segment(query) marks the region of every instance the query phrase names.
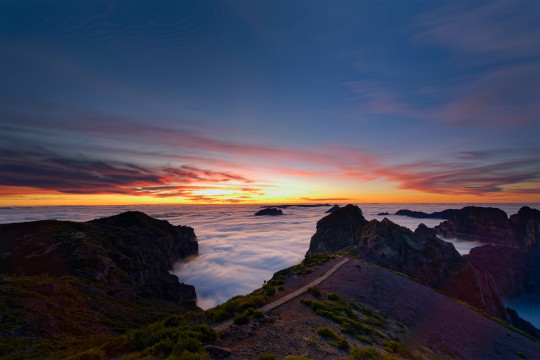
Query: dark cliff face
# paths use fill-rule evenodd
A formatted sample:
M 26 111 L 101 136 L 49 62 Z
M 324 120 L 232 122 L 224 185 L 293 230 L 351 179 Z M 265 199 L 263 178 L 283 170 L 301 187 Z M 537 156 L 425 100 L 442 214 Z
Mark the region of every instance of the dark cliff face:
M 312 236 L 308 252 L 314 253 L 331 252 L 335 252 L 357 243 L 359 239 L 363 228 L 368 222 L 363 216 L 361 209 L 353 205 L 347 205 L 326 216 L 317 222 L 316 233 Z
M 520 246 L 495 245 L 491 244 L 473 248 L 468 256 L 472 264 L 477 268 L 492 275 L 498 292 L 501 296 L 509 298 L 516 297 L 524 294 L 540 303 L 540 211 L 526 207 L 522 207 L 517 214 L 511 216 L 509 220 L 513 230 L 515 242 Z
M 394 223 L 387 219 L 381 221 L 373 220 L 362 230 L 361 239 L 355 252 L 360 256 L 373 263 L 413 276 L 422 280 L 432 287 L 440 288 L 445 280 L 449 275 L 454 264 L 460 260 L 460 256 L 451 243 L 444 242 L 436 237 L 434 233 L 422 224 L 415 232 Z
M 505 212 L 497 208 L 468 206 L 464 208 L 442 223 L 434 228 L 438 235 L 447 238 L 454 238 L 465 241 L 478 241 L 476 242 L 513 246 L 520 246 L 519 242 L 516 238 L 515 230 L 513 224 L 508 218 Z
M 107 294 L 124 299 L 131 299 L 137 297 L 194 303 L 194 290 L 181 286 L 176 276 L 169 274 L 175 261 L 181 258 L 198 253 L 198 246 L 193 229 L 185 226 L 174 226 L 165 221 L 154 219 L 140 212 L 128 212 L 118 215 L 83 223 L 50 220 L 46 221 L 0 225 L 0 237 L 2 241 L 0 247 L 0 272 L 15 275 L 41 275 L 62 276 L 69 275 L 95 282 L 106 289 Z

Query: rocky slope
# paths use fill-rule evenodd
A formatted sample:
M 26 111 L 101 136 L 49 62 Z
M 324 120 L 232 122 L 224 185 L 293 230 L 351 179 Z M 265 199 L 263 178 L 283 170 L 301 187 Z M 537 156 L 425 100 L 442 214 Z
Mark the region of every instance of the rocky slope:
M 438 238 L 435 231 L 422 224 L 413 232 L 386 219 L 380 221 L 374 220 L 367 222 L 356 207 L 348 204 L 347 211 L 338 211 L 320 220 L 317 227 L 317 233 L 313 236 L 308 254 L 329 251 L 337 251 L 349 246 L 351 253 L 370 262 L 414 277 L 431 287 L 445 292 L 493 315 L 511 322 L 540 337 L 540 331 L 522 321 L 516 321 L 514 314 L 505 309 L 500 296 L 501 280 L 494 280 L 505 268 L 502 262 L 499 267 L 492 266 L 491 262 L 484 267 L 475 265 L 481 257 L 472 252 L 471 257 L 461 257 L 452 244 Z M 494 214 L 496 220 L 509 221 L 505 214 L 501 216 L 500 210 L 470 209 L 465 208 L 464 214 L 480 213 L 481 225 L 468 227 L 474 229 L 474 234 L 487 234 L 496 233 L 496 229 L 511 229 L 511 234 L 515 234 L 515 228 L 490 220 L 488 214 Z M 522 282 L 527 278 L 533 278 L 529 274 L 535 274 L 536 265 L 532 264 L 528 267 L 533 270 L 529 272 L 511 273 Z M 528 218 L 524 214 L 513 222 L 530 224 L 535 218 L 526 211 Z M 489 224 L 488 229 L 484 231 L 483 224 Z M 466 224 L 462 220 L 453 223 Z M 526 235 L 531 238 L 530 231 Z M 512 242 L 517 238 L 511 237 Z
M 82 223 L 50 220 L 0 225 L 0 313 L 11 315 L 0 317 L 0 337 L 4 340 L 11 337 L 24 339 L 49 337 L 59 335 L 72 336 L 125 330 L 129 326 L 141 324 L 185 308 L 195 308 L 196 294 L 193 286 L 179 283 L 178 278 L 169 273 L 177 259 L 197 254 L 198 246 L 193 228 L 183 226 L 174 226 L 165 221 L 157 220 L 139 212 L 128 212 L 118 215 Z
M 304 356 L 310 359 L 346 359 L 354 352 L 362 352 L 367 359 L 519 359 L 518 351 L 528 359 L 540 359 L 540 344 L 508 328 L 443 294 L 400 275 L 359 259 L 351 259 L 345 265 L 318 286 L 319 293 L 315 295 L 308 292 L 266 313 L 262 319 L 253 318 L 247 324 L 239 326 L 234 325 L 221 335 L 217 345 L 228 350 L 230 354 L 225 359 L 257 359 L 260 353 L 274 354 L 278 360 L 289 356 Z M 312 273 L 296 279 L 285 277 L 284 293 L 318 278 L 335 263 L 314 266 Z M 329 329 L 348 344 L 340 347 L 336 340 L 324 335 L 320 328 Z

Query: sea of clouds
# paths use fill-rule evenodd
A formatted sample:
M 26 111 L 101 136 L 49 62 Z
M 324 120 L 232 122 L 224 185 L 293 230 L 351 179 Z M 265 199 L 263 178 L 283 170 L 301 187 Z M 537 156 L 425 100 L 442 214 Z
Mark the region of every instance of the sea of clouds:
M 277 271 L 299 263 L 303 258 L 309 246 L 311 236 L 315 233 L 317 221 L 323 217 L 330 206 L 316 207 L 289 207 L 283 210 L 284 216 L 254 216 L 255 212 L 261 209 L 261 205 L 139 205 L 137 206 L 62 206 L 40 207 L 0 207 L 0 223 L 5 223 L 49 219 L 84 221 L 132 210 L 142 211 L 154 217 L 166 220 L 175 225 L 187 225 L 194 228 L 199 244 L 199 255 L 178 262 L 173 271 L 183 283 L 195 285 L 198 298 L 198 305 L 205 309 L 221 303 L 236 295 L 246 294 L 258 288 Z M 432 219 L 420 219 L 391 215 L 382 216 L 377 214 L 383 212 L 394 213 L 400 209 L 406 209 L 428 212 L 440 211 L 450 208 L 459 209 L 469 204 L 358 204 L 367 220 L 376 219 L 381 220 L 385 217 L 396 223 L 414 230 L 422 222 L 430 227 L 438 225 L 442 220 Z M 489 206 L 501 208 L 509 215 L 516 213 L 522 205 L 518 204 L 473 204 L 477 206 Z M 478 243 L 460 242 L 450 239 L 461 254 L 465 254 Z M 515 307 L 531 307 L 526 302 Z M 539 209 L 538 203 L 531 206 Z

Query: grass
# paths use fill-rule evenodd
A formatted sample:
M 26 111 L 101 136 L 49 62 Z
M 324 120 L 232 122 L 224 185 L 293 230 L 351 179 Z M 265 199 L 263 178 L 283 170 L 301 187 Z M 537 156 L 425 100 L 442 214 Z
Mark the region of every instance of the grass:
M 273 353 L 266 352 L 264 353 L 260 353 L 258 356 L 258 360 L 273 360 L 277 359 L 277 355 Z
M 205 314 L 210 321 L 214 323 L 218 323 L 232 318 L 250 308 L 258 308 L 266 304 L 267 300 L 267 296 L 258 290 L 248 295 L 234 297 L 224 303 L 206 311 Z
M 375 348 L 369 347 L 363 347 L 361 348 L 357 347 L 353 347 L 351 351 L 351 353 L 348 359 L 351 360 L 364 360 L 377 359 L 381 359 L 381 355 Z
M 104 353 L 106 357 L 130 346 L 121 335 L 127 331 L 146 327 L 157 321 L 165 319 L 175 313 L 185 313 L 185 308 L 174 302 L 151 300 L 139 298 L 135 300 L 123 300 L 107 294 L 103 284 L 68 275 L 62 276 L 39 275 L 27 276 L 12 276 L 0 275 L 0 313 L 2 317 L 0 324 L 0 333 L 13 335 L 0 337 L 0 359 L 90 358 L 100 358 Z M 47 331 L 40 337 L 27 332 L 30 323 L 36 327 L 38 332 Z M 194 311 L 191 316 L 195 318 L 202 315 L 202 311 Z M 89 288 L 93 288 L 92 292 L 84 292 Z
M 328 342 L 329 344 L 338 348 L 339 349 L 344 350 L 348 350 L 349 346 L 348 342 L 331 329 L 327 327 L 320 327 L 316 329 L 316 333 L 321 336 L 335 340 L 335 342 Z
M 362 342 L 368 344 L 373 345 L 373 341 L 367 337 L 363 335 L 359 335 L 358 337 L 357 335 L 357 339 Z
M 241 325 L 249 324 L 250 316 L 245 313 L 242 314 L 238 314 L 237 317 L 236 315 L 233 321 L 234 323 L 235 324 L 240 326 Z
M 306 257 L 301 263 L 297 265 L 292 267 L 289 272 L 289 276 L 290 275 L 298 274 L 297 275 L 301 276 L 305 274 L 309 274 L 313 271 L 309 269 L 315 266 L 320 265 L 331 259 L 334 259 L 336 256 L 332 254 L 323 253 L 319 254 L 313 254 L 309 257 Z
M 340 299 L 340 298 L 338 294 L 334 293 L 329 293 L 327 296 L 328 300 L 335 301 L 341 300 Z
M 393 353 L 397 353 L 401 345 L 397 342 L 392 340 L 388 340 L 383 342 L 383 347 L 387 352 Z
M 326 317 L 341 325 L 341 331 L 351 335 L 381 335 L 378 331 L 371 326 L 363 322 L 355 312 L 352 305 L 354 303 L 349 303 L 343 299 L 337 302 L 329 301 L 323 301 L 321 302 L 308 299 L 302 299 L 301 302 L 306 305 L 310 306 L 314 312 L 321 316 Z M 363 305 L 356 305 L 356 308 L 372 314 L 376 313 L 374 310 L 370 309 Z

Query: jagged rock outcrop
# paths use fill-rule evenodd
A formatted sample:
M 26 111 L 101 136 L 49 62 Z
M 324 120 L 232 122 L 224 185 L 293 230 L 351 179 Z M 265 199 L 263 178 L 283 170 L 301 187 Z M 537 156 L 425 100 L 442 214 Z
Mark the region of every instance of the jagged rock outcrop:
M 281 209 L 275 208 L 266 208 L 256 212 L 254 215 L 257 216 L 274 216 L 283 215 L 283 213 Z
M 520 243 L 517 241 L 512 223 L 508 218 L 506 213 L 500 209 L 488 207 L 478 207 L 470 206 L 464 208 L 456 213 L 450 218 L 434 228 L 438 235 L 447 238 L 453 238 L 464 241 L 477 241 L 477 242 L 511 246 L 520 246 Z
M 361 209 L 357 206 L 349 204 L 326 216 L 317 222 L 316 233 L 312 236 L 308 253 L 336 252 L 349 246 L 356 244 L 359 239 L 363 228 L 368 222 L 363 216 Z
M 438 219 L 448 219 L 456 214 L 462 210 L 456 209 L 448 209 L 441 211 L 437 212 L 427 213 L 419 211 L 414 211 L 406 209 L 401 209 L 396 212 L 395 215 L 406 216 L 415 218 Z
M 90 282 L 89 288 L 102 289 L 109 295 L 124 299 L 139 297 L 195 304 L 194 288 L 188 285 L 180 284 L 177 277 L 169 273 L 177 259 L 198 253 L 198 246 L 193 228 L 183 226 L 174 226 L 166 221 L 154 219 L 141 212 L 127 212 L 118 215 L 82 223 L 50 220 L 0 225 L 0 237 L 2 241 L 0 245 L 0 273 L 16 275 L 39 275 L 62 276 L 69 275 L 100 284 L 94 287 Z
M 459 254 L 452 244 L 437 238 L 435 232 L 421 223 L 413 233 L 410 229 L 398 225 L 385 218 L 381 221 L 373 220 L 363 229 L 360 241 L 354 252 L 368 261 L 417 278 L 432 288 L 443 290 L 453 296 L 468 302 L 472 305 L 483 309 L 492 314 L 499 316 L 504 316 L 504 307 L 500 299 L 495 292 L 491 278 L 482 274 L 477 270 L 464 258 Z
M 529 247 L 533 247 L 540 242 L 540 211 L 536 209 L 532 209 L 526 205 L 519 210 L 517 214 L 511 215 L 509 219 L 513 226 L 517 242 L 523 246 Z
M 324 213 L 332 213 L 340 209 L 340 206 L 338 205 L 334 205 Z
M 478 269 L 491 274 L 494 279 L 498 293 L 504 298 L 513 298 L 524 294 L 540 303 L 540 211 L 526 207 L 522 207 L 517 214 L 512 215 L 509 220 L 514 234 L 514 243 L 521 246 L 494 245 L 490 244 L 471 249 L 468 257 L 473 265 Z
M 440 287 L 444 281 L 455 262 L 459 261 L 460 256 L 451 243 L 445 242 L 437 238 L 433 232 L 422 223 L 414 233 L 409 229 L 398 225 L 385 218 L 381 221 L 375 220 L 370 221 L 363 229 L 358 245 L 354 251 L 359 257 L 363 257 L 370 262 L 410 275 L 423 280 L 431 287 Z

